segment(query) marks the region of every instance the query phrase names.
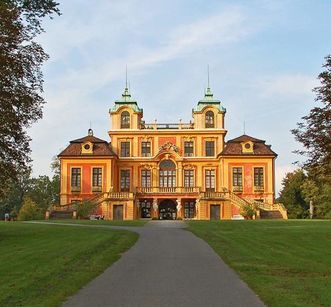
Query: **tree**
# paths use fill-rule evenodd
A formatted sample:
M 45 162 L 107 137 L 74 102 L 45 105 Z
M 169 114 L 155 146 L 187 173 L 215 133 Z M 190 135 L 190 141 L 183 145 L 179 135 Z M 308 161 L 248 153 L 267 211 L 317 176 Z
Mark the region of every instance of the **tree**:
M 305 181 L 307 177 L 302 169 L 298 169 L 293 172 L 287 173 L 285 177 L 282 182 L 282 189 L 280 193 L 280 197 L 276 200 L 284 204 L 288 211 L 288 218 L 305 218 L 309 216 L 309 202 L 305 201 L 304 194 L 303 196 L 302 186 Z
M 31 170 L 29 169 L 26 171 L 21 171 L 18 175 L 16 180 L 10 180 L 7 184 L 7 188 L 6 192 L 0 199 L 0 219 L 3 219 L 5 213 L 10 213 L 12 217 L 16 217 L 23 203 L 23 199 L 29 189 L 30 183 L 30 178 Z
M 33 40 L 37 35 L 44 31 L 41 24 L 43 18 L 47 16 L 51 17 L 55 14 L 59 14 L 58 3 L 52 0 L 1 0 L 0 7 L 0 123 L 0 196 L 4 194 L 11 180 L 17 181 L 21 170 L 28 169 L 30 158 L 30 139 L 25 130 L 42 117 L 42 107 L 45 101 L 41 95 L 43 91 L 43 75 L 41 69 L 42 64 L 47 60 L 48 56 L 40 45 Z
M 19 220 L 30 220 L 41 219 L 43 218 L 43 214 L 39 207 L 37 205 L 32 199 L 28 197 L 24 197 L 23 204 L 19 212 L 18 217 Z
M 297 128 L 292 130 L 292 132 L 295 136 L 296 140 L 300 142 L 305 148 L 296 152 L 306 155 L 308 159 L 304 164 L 305 169 L 315 168 L 314 173 L 328 175 L 326 179 L 330 181 L 331 167 L 331 55 L 329 55 L 325 58 L 326 62 L 323 66 L 325 69 L 318 77 L 321 83 L 321 86 L 317 87 L 313 90 L 316 94 L 315 102 L 319 102 L 320 106 L 314 107 L 307 116 L 302 117 L 303 122 L 297 124 Z

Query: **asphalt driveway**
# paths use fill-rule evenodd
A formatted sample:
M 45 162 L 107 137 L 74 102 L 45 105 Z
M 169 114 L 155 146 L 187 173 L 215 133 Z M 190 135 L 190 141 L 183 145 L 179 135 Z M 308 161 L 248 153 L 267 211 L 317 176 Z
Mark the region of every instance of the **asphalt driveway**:
M 77 293 L 66 301 L 62 306 L 96 306 L 129 307 L 187 306 L 265 306 L 255 294 L 222 260 L 206 243 L 185 229 L 185 223 L 180 221 L 151 221 L 143 227 L 112 227 L 137 231 L 140 235 L 138 242 L 115 263 L 102 274 L 88 284 Z

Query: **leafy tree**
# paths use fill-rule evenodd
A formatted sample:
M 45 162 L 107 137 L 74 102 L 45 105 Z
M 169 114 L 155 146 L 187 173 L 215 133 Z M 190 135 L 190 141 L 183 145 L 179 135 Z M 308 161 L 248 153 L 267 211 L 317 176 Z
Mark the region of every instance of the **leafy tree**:
M 26 171 L 21 171 L 18 176 L 16 181 L 11 180 L 7 183 L 7 187 L 6 192 L 0 199 L 0 219 L 3 219 L 5 213 L 10 213 L 12 217 L 16 217 L 23 203 L 23 199 L 29 189 L 30 183 L 30 170 Z
M 331 168 L 331 55 L 329 55 L 325 58 L 326 62 L 323 66 L 326 69 L 318 75 L 321 85 L 313 90 L 316 94 L 315 100 L 319 103 L 319 106 L 314 107 L 307 116 L 302 117 L 303 122 L 297 124 L 297 128 L 292 130 L 292 132 L 295 136 L 296 140 L 300 142 L 305 148 L 296 152 L 306 155 L 308 159 L 304 164 L 305 168 L 315 168 L 315 172 L 329 176 L 326 179 L 330 180 Z
M 52 182 L 48 176 L 40 176 L 37 178 L 33 178 L 30 180 L 30 184 L 27 196 L 36 203 L 39 209 L 44 212 L 54 203 L 55 196 L 53 193 L 54 188 L 53 190 Z
M 80 218 L 84 219 L 89 217 L 96 209 L 98 206 L 99 205 L 91 201 L 86 200 L 84 201 L 75 203 L 74 206 L 75 209 L 77 213 L 77 217 Z
M 51 17 L 55 14 L 59 14 L 58 4 L 53 0 L 0 0 L 0 7 L 0 120 L 0 196 L 5 193 L 12 180 L 18 180 L 20 170 L 27 169 L 31 160 L 29 156 L 31 150 L 29 144 L 30 140 L 26 130 L 33 123 L 42 117 L 42 107 L 46 100 L 41 96 L 43 89 L 43 77 L 41 69 L 42 64 L 47 60 L 48 56 L 40 45 L 33 40 L 43 31 L 41 20 L 47 16 Z
M 278 201 L 284 204 L 288 211 L 288 218 L 305 218 L 309 216 L 309 202 L 306 202 L 303 194 L 302 187 L 307 177 L 302 169 L 298 169 L 293 172 L 287 173 L 285 177 L 282 182 L 282 189 Z
M 52 178 L 52 184 L 53 202 L 55 204 L 59 204 L 60 202 L 60 162 L 59 158 L 55 156 L 51 164 L 51 168 L 54 174 Z
M 32 199 L 28 197 L 24 197 L 23 204 L 19 212 L 18 217 L 19 220 L 30 220 L 41 219 L 43 218 L 43 214 L 39 207 L 37 205 Z

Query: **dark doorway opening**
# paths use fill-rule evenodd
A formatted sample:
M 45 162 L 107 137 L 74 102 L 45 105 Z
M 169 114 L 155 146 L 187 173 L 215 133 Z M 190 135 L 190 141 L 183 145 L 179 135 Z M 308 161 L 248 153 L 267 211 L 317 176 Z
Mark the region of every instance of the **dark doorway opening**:
M 113 208 L 113 220 L 123 220 L 123 205 L 114 205 Z
M 166 220 L 175 220 L 177 216 L 177 212 L 176 205 L 175 201 L 167 199 L 160 202 L 159 207 L 159 219 Z
M 220 220 L 220 205 L 211 205 L 210 208 L 210 219 L 213 220 Z

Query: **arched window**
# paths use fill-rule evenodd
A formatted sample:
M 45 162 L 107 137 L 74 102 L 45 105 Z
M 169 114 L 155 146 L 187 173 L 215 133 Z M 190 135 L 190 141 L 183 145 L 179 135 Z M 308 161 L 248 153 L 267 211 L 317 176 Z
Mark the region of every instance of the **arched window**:
M 205 127 L 208 128 L 214 128 L 214 113 L 211 111 L 207 111 L 205 117 Z
M 121 113 L 121 128 L 130 128 L 130 116 L 129 112 L 125 111 Z
M 160 187 L 175 187 L 176 185 L 176 167 L 175 163 L 171 160 L 162 160 L 160 164 L 159 165 L 160 170 L 159 171 L 159 181 Z

